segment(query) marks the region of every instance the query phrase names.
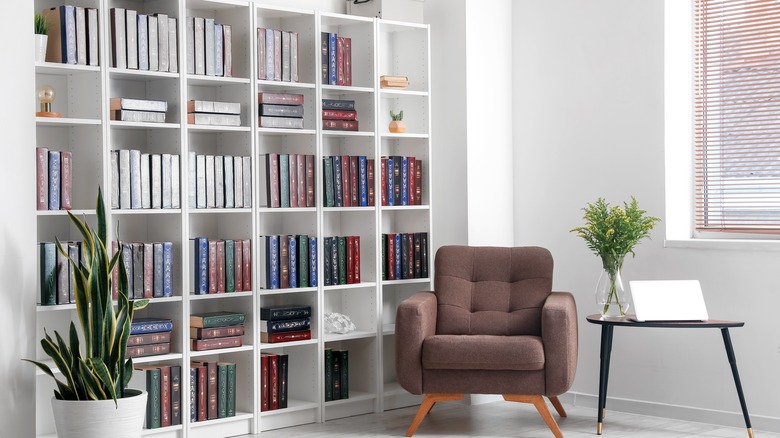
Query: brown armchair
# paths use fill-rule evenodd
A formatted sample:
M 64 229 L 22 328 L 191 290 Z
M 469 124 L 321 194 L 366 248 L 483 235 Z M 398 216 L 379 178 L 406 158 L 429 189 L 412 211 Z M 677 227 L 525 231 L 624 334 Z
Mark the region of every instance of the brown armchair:
M 412 394 L 425 394 L 424 399 L 406 435 L 411 436 L 436 402 L 461 399 L 464 394 L 501 394 L 505 400 L 532 403 L 556 437 L 563 437 L 542 396 L 548 397 L 561 417 L 567 416 L 557 397 L 569 389 L 574 380 L 577 358 L 577 325 L 576 308 L 573 296 L 567 292 L 552 292 L 553 259 L 549 251 L 539 247 L 520 247 L 510 248 L 488 247 L 446 246 L 439 249 L 435 258 L 434 292 L 418 292 L 401 303 L 397 310 L 396 325 L 396 371 L 400 385 Z

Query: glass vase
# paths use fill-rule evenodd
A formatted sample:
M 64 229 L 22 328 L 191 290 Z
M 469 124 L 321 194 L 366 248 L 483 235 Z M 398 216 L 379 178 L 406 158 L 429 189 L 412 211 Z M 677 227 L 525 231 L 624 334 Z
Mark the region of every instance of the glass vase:
M 596 301 L 600 314 L 604 317 L 621 317 L 627 315 L 630 304 L 630 294 L 629 289 L 625 288 L 623 282 L 620 269 L 610 270 L 603 268 L 596 287 Z

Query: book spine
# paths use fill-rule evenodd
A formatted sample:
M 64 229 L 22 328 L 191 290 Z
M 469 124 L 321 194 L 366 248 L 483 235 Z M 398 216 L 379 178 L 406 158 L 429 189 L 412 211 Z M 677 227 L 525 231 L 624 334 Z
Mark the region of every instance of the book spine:
M 337 238 L 338 250 L 337 249 L 338 257 L 338 284 L 347 284 L 348 281 L 347 276 L 347 236 L 340 236 Z
M 305 207 L 316 207 L 315 186 L 315 173 L 314 169 L 315 165 L 315 155 L 305 155 L 305 190 L 306 200 Z
M 293 31 L 294 32 L 290 32 L 290 72 L 291 78 L 289 79 L 293 82 L 298 82 L 299 80 L 298 50 L 298 33 Z
M 53 305 L 57 304 L 57 264 L 56 257 L 57 251 L 54 242 L 41 242 L 39 245 L 40 252 L 39 256 L 40 270 L 40 286 L 41 290 L 40 305 Z
M 49 186 L 48 182 L 49 176 L 49 153 L 47 148 L 43 147 L 36 147 L 36 194 L 37 210 L 48 210 L 49 204 L 48 200 Z
M 290 202 L 290 207 L 294 208 L 298 206 L 298 179 L 297 164 L 298 156 L 295 154 L 289 154 L 288 158 L 289 164 L 289 176 L 290 180 L 289 184 Z
M 279 395 L 278 376 L 279 378 L 278 369 L 278 355 L 271 355 L 269 358 L 269 410 L 275 410 L 279 408 Z
M 318 270 L 317 242 L 317 238 L 313 236 L 309 238 L 309 243 L 310 247 L 309 252 L 310 257 L 309 268 L 310 268 L 309 281 L 311 287 L 315 287 L 318 286 Z
M 421 233 L 421 278 L 429 278 L 428 261 L 428 235 L 427 232 Z
M 276 333 L 261 332 L 261 341 L 267 343 L 277 343 L 298 341 L 307 340 L 311 339 L 311 330 L 305 330 L 301 331 L 284 332 Z
M 297 239 L 298 243 L 297 257 L 298 263 L 298 279 L 299 287 L 303 288 L 305 287 L 309 287 L 309 256 L 308 251 L 309 247 L 308 236 L 304 235 L 299 235 Z
M 288 404 L 288 372 L 289 362 L 287 354 L 278 354 L 278 369 L 279 399 L 279 403 L 278 408 L 281 409 L 287 408 Z
M 260 116 L 259 119 L 259 126 L 266 128 L 276 128 L 299 129 L 304 129 L 303 119 L 294 117 L 280 117 L 276 116 L 272 117 L 268 116 Z
M 304 105 L 304 95 L 291 93 L 276 93 L 258 92 L 258 104 L 294 105 Z
M 261 356 L 261 375 L 260 398 L 261 412 L 269 411 L 269 355 L 264 352 Z
M 192 327 L 208 328 L 230 326 L 243 324 L 245 320 L 245 315 L 241 313 L 219 313 L 221 314 L 207 315 L 193 315 L 190 317 L 191 321 L 190 323 Z
M 304 110 L 303 105 L 290 105 L 268 104 L 259 104 L 259 112 L 261 116 L 269 116 L 292 117 L 299 118 L 304 116 Z
M 354 272 L 353 274 L 354 266 L 354 242 L 355 244 L 354 236 L 346 236 L 346 254 L 347 252 L 346 261 L 346 284 L 354 284 Z
M 279 180 L 280 202 L 280 208 L 290 208 L 290 192 L 289 155 L 287 154 L 279 154 Z
M 199 339 L 203 340 L 208 339 L 229 337 L 242 336 L 245 332 L 245 325 L 238 325 L 234 326 L 205 328 L 200 328 L 190 327 L 190 339 Z
M 141 186 L 141 154 L 140 150 L 129 150 L 130 158 L 130 207 L 134 209 L 138 209 L 142 208 L 142 204 L 141 199 L 142 199 Z
M 137 23 L 138 25 L 137 15 L 137 11 L 129 9 L 126 9 L 125 14 L 125 25 L 126 35 L 125 39 L 127 46 L 127 69 L 138 69 L 138 43 L 137 39 L 138 35 Z
M 243 278 L 243 291 L 252 291 L 252 280 L 251 271 L 252 267 L 251 250 L 251 240 L 247 239 L 242 241 L 243 264 L 242 262 L 243 272 L 242 274 Z
M 257 60 L 257 80 L 265 80 L 265 28 L 257 28 L 256 42 Z
M 415 163 L 415 192 L 416 190 L 415 197 L 416 205 L 422 205 L 422 161 L 416 158 Z
M 124 262 L 128 286 L 127 292 L 129 297 L 133 296 L 134 284 L 133 252 L 131 244 L 122 244 L 122 258 Z
M 380 160 L 380 189 L 381 205 L 384 206 L 388 205 L 387 193 L 388 173 L 387 175 L 388 158 L 382 157 Z
M 161 54 L 160 51 L 160 40 L 161 36 L 159 32 L 160 28 L 159 23 L 160 20 L 158 16 L 154 15 L 147 15 L 147 28 L 148 42 L 149 56 L 148 54 L 149 62 L 149 71 L 160 71 Z
M 68 294 L 69 300 L 68 302 L 72 304 L 75 303 L 74 286 L 75 275 L 75 271 L 74 267 L 72 263 L 68 262 Z M 68 258 L 76 263 L 80 263 L 80 242 L 69 242 L 67 244 Z
M 350 170 L 350 206 L 359 206 L 360 204 L 359 181 L 360 177 L 359 173 L 358 156 L 349 156 Z
M 220 240 L 216 242 L 216 266 L 217 264 L 216 273 L 217 287 L 216 291 L 219 293 L 224 293 L 226 290 L 226 252 L 225 250 L 226 244 L 224 240 Z
M 217 365 L 218 373 L 217 381 L 218 387 L 218 397 L 217 418 L 227 418 L 227 368 L 226 364 L 221 364 L 221 363 Z
M 286 31 L 281 31 L 282 45 L 282 73 L 281 80 L 287 82 L 291 82 L 291 62 L 290 43 L 291 45 L 290 36 L 290 32 Z
M 333 354 L 332 349 L 326 348 L 324 351 L 324 377 L 325 397 L 325 401 L 333 401 L 333 380 L 332 376 L 333 358 Z
M 394 235 L 394 265 L 393 267 L 395 275 L 395 279 L 402 279 L 402 243 L 402 234 L 398 233 Z
M 143 322 L 133 321 L 131 324 L 131 335 L 138 334 L 142 334 L 160 332 L 168 332 L 172 330 L 173 326 L 172 321 L 168 320 L 162 320 L 158 321 L 148 321 Z
M 125 21 L 125 8 L 111 8 L 110 11 L 111 41 L 111 46 L 112 66 L 119 69 L 123 69 L 127 68 L 127 52 L 125 38 L 126 38 Z
M 352 202 L 350 168 L 351 170 L 350 161 L 350 157 L 347 155 L 343 155 L 341 158 L 342 189 L 343 191 L 343 206 L 348 207 L 353 206 Z
M 172 175 L 171 177 L 172 169 L 172 158 L 171 154 L 163 153 L 161 156 L 161 174 L 162 204 L 161 208 L 169 209 L 172 208 L 172 189 L 171 185 Z
M 165 427 L 170 426 L 172 422 L 171 417 L 171 371 L 170 366 L 160 366 L 160 426 Z
M 240 158 L 243 160 L 242 170 L 243 170 L 242 178 L 243 182 L 243 204 L 246 209 L 252 207 L 252 173 L 251 156 L 244 156 Z
M 176 73 L 178 72 L 178 43 L 177 18 L 169 17 L 168 20 L 168 46 L 169 72 Z
M 333 157 L 323 157 L 323 161 L 324 193 L 325 197 L 324 202 L 324 207 L 331 207 L 335 206 L 335 202 L 333 166 Z
M 321 35 L 321 84 L 325 85 L 329 83 L 329 32 L 322 32 Z
M 288 251 L 289 259 L 288 257 L 289 283 L 290 288 L 297 288 L 298 286 L 297 257 L 298 259 L 297 248 L 297 238 L 293 235 L 289 235 L 287 238 L 288 247 Z
M 237 388 L 237 364 L 233 363 L 229 363 L 227 366 L 227 417 L 231 417 L 235 416 L 236 412 L 236 398 Z
M 286 235 L 279 235 L 279 255 L 278 259 L 279 267 L 279 288 L 285 289 L 290 287 L 289 282 L 289 244 Z
M 367 161 L 367 174 L 368 206 L 375 206 L 375 160 L 368 158 Z
M 344 74 L 345 78 L 344 81 L 344 85 L 348 86 L 352 86 L 352 70 L 351 47 L 351 38 L 345 36 L 344 41 Z
M 395 193 L 394 189 L 395 185 L 395 173 L 396 161 L 394 157 L 388 157 L 386 163 L 386 173 L 387 179 L 386 183 L 387 199 L 387 205 L 392 206 L 396 205 L 395 198 Z
M 205 58 L 206 54 L 206 50 L 205 43 L 206 45 L 205 25 L 206 27 L 205 19 L 201 17 L 194 17 L 194 74 L 199 75 L 206 75 L 206 62 Z
M 354 236 L 354 245 L 353 270 L 352 268 L 353 276 L 353 283 L 357 284 L 361 282 L 360 269 L 360 236 Z
M 331 284 L 336 285 L 340 284 L 339 277 L 339 263 L 338 237 L 333 237 L 331 240 L 331 246 L 330 250 L 331 258 Z
M 414 233 L 414 258 L 413 256 L 414 264 L 414 278 L 421 278 L 421 233 Z
M 154 284 L 154 249 L 152 243 L 142 243 L 143 252 L 143 298 L 153 298 Z
M 198 368 L 198 392 L 197 407 L 198 411 L 197 416 L 197 421 L 204 421 L 208 419 L 208 368 L 204 365 L 200 365 Z
M 171 155 L 171 170 L 170 174 L 171 184 L 171 208 L 176 209 L 180 208 L 180 195 L 181 197 L 180 188 L 180 155 Z
M 141 153 L 141 160 L 140 170 L 141 176 L 141 202 L 142 208 L 146 209 L 151 208 L 151 189 L 150 166 L 151 156 L 147 153 Z
M 148 395 L 146 418 L 146 428 L 149 429 L 159 428 L 161 424 L 161 372 L 159 368 L 146 370 L 146 388 Z
M 328 79 L 328 84 L 333 85 L 338 85 L 337 76 L 337 34 L 335 33 L 328 33 L 329 40 L 328 51 L 329 56 Z
M 311 306 L 289 306 L 287 307 L 277 307 L 269 308 L 265 307 L 261 308 L 261 319 L 267 321 L 271 321 L 295 319 L 299 319 L 309 317 L 311 316 Z
M 273 82 L 275 74 L 274 70 L 275 66 L 274 57 L 275 50 L 274 49 L 274 33 L 273 29 L 266 29 L 266 34 L 265 38 L 266 46 L 266 56 L 265 61 L 266 65 L 265 72 L 266 70 L 266 75 L 265 79 Z
M 333 400 L 337 400 L 341 399 L 341 358 L 339 353 L 336 349 L 332 353 L 332 361 L 331 372 L 332 376 L 333 396 Z
M 297 331 L 308 330 L 311 326 L 311 322 L 309 317 L 304 317 L 306 318 L 283 320 L 269 321 L 261 320 L 261 332 L 266 332 L 271 334 L 289 331 Z
M 322 99 L 322 110 L 355 110 L 355 100 L 331 99 Z
M 92 8 L 86 8 L 87 21 L 86 32 L 88 55 L 88 65 L 95 66 L 99 65 L 99 43 L 100 39 L 99 34 L 99 28 L 98 9 Z
M 186 17 L 186 35 L 185 39 L 186 43 L 186 74 L 195 74 L 195 56 L 196 58 L 195 49 L 195 17 Z
M 162 245 L 163 269 L 162 288 L 162 297 L 172 297 L 173 279 L 173 242 L 163 242 Z
M 273 48 L 274 46 L 273 59 L 274 64 L 273 73 L 274 73 L 273 80 L 278 81 L 282 81 L 282 32 L 279 30 L 273 30 Z
M 339 350 L 340 358 L 340 379 L 341 389 L 340 393 L 341 399 L 349 399 L 349 390 L 348 367 L 348 350 Z
M 140 299 L 144 297 L 144 264 L 143 243 L 132 243 L 133 271 L 133 287 L 132 291 L 134 299 Z
M 207 417 L 209 420 L 218 418 L 218 371 L 216 362 L 209 362 L 206 364 L 208 377 L 207 390 L 208 403 L 207 410 Z
M 367 160 L 365 156 L 357 156 L 358 178 L 358 184 L 359 188 L 358 193 L 358 201 L 360 206 L 368 206 L 368 185 L 367 164 Z
M 222 25 L 224 35 L 223 36 L 223 52 L 224 58 L 223 63 L 224 77 L 232 77 L 232 26 L 225 24 Z
M 215 24 L 214 29 L 214 40 L 215 62 L 215 75 L 222 77 L 224 76 L 224 44 L 223 37 L 224 39 L 223 25 L 219 24 Z
M 336 70 L 336 74 L 337 78 L 336 83 L 338 85 L 345 85 L 344 55 L 345 48 L 344 47 L 344 38 L 337 36 L 336 41 L 336 47 L 337 45 L 336 53 L 337 59 Z
M 243 242 L 240 240 L 236 240 L 234 248 L 234 264 L 235 286 L 235 291 L 239 292 L 244 291 L 243 278 L 243 269 L 242 265 L 243 255 Z
M 225 271 L 225 292 L 235 292 L 235 240 L 225 240 L 225 247 L 224 259 Z
M 162 177 L 163 159 L 161 154 L 152 154 L 149 156 L 150 166 L 150 206 L 154 209 L 160 209 L 163 205 L 163 182 L 162 184 L 163 175 Z
M 111 187 L 111 208 L 116 209 L 120 208 L 120 164 L 119 151 L 110 151 L 111 179 L 110 183 Z
M 387 235 L 387 280 L 396 280 L 395 269 L 395 257 L 396 253 L 395 248 L 396 241 L 395 238 L 395 234 L 391 233 Z
M 215 67 L 215 19 L 211 18 L 205 18 L 204 23 L 204 42 L 205 58 L 204 57 L 205 64 L 205 75 L 211 76 L 215 76 L 216 72 Z
M 400 238 L 401 245 L 400 246 L 401 250 L 400 257 L 400 264 L 401 274 L 399 279 L 408 279 L 407 265 L 408 261 L 408 241 L 405 234 L 401 233 Z
M 181 409 L 182 405 L 181 382 L 181 373 L 182 367 L 178 365 L 172 365 L 170 368 L 170 383 L 171 417 L 171 425 L 178 425 L 182 424 L 182 416 Z
M 322 109 L 322 118 L 325 120 L 357 120 L 357 112 L 353 110 L 338 110 Z
M 359 131 L 359 122 L 355 120 L 323 120 L 322 127 L 326 130 L 336 130 L 355 131 Z
M 409 205 L 408 195 L 409 189 L 409 183 L 408 160 L 405 156 L 401 158 L 400 174 L 401 178 L 400 191 L 401 201 L 401 205 Z
M 416 198 L 416 189 L 415 172 L 415 168 L 416 158 L 411 156 L 407 158 L 408 175 L 407 177 L 408 205 L 418 205 Z
M 77 47 L 76 24 L 75 10 L 74 6 L 68 5 L 60 6 L 61 10 L 61 28 L 63 32 L 63 36 L 62 53 L 63 63 L 72 64 L 77 64 Z
M 414 275 L 414 233 L 407 233 L 405 237 L 406 237 L 407 241 L 407 263 L 405 268 L 407 273 L 407 278 L 415 278 Z
M 325 237 L 323 242 L 324 242 L 323 252 L 324 254 L 323 266 L 324 286 L 329 286 L 333 284 L 331 280 L 332 274 L 332 268 L 330 252 L 332 237 Z
M 165 343 L 170 342 L 171 338 L 171 334 L 170 330 L 165 332 L 160 332 L 131 335 L 128 338 L 127 347 L 134 346 L 156 344 Z
M 198 411 L 197 407 L 198 401 L 198 371 L 197 367 L 190 367 L 190 393 L 189 391 L 190 399 L 190 422 L 196 422 L 198 419 Z
M 49 206 L 49 210 L 60 210 L 60 197 L 61 183 L 60 179 L 61 165 L 61 153 L 58 151 L 49 151 L 49 185 L 48 190 Z
M 68 210 L 72 209 L 72 182 L 73 166 L 72 153 L 69 151 L 61 151 L 61 171 L 60 175 L 61 187 L 61 209 Z
M 234 202 L 235 208 L 241 208 L 245 207 L 244 203 L 243 184 L 243 159 L 239 156 L 234 156 L 233 159 L 234 163 L 233 164 L 234 168 L 233 172 L 234 176 L 233 184 L 234 182 Z
M 382 234 L 381 237 L 381 280 L 387 280 L 387 262 L 388 258 L 387 249 L 387 244 L 388 240 L 387 238 L 387 234 Z

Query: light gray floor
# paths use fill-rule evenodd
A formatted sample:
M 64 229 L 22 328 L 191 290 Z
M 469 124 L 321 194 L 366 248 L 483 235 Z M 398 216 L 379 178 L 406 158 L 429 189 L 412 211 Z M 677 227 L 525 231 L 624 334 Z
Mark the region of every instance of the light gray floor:
M 499 401 L 491 403 L 469 406 L 454 402 L 438 403 L 423 421 L 415 434 L 414 438 L 437 437 L 505 437 L 528 438 L 554 438 L 532 405 Z M 377 414 L 364 415 L 334 420 L 319 424 L 311 424 L 264 432 L 261 438 L 384 437 L 403 437 L 418 407 L 410 407 Z M 747 438 L 746 429 L 728 427 L 632 414 L 607 411 L 602 438 L 676 438 L 680 437 L 711 438 Z M 551 409 L 566 438 L 597 437 L 595 409 L 563 404 L 569 417 L 561 418 Z M 755 438 L 780 438 L 780 434 L 754 431 Z M 260 435 L 247 435 L 245 437 L 260 437 Z

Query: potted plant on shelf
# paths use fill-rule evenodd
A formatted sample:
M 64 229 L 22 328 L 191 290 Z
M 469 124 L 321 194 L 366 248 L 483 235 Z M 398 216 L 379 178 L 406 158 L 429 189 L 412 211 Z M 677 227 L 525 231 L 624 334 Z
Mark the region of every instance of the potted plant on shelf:
M 394 114 L 394 112 L 390 109 L 390 115 L 392 120 L 389 125 L 389 131 L 392 133 L 403 133 L 407 130 L 405 124 L 403 121 L 403 109 L 398 114 Z
M 74 323 L 70 324 L 68 342 L 55 330 L 53 339 L 44 329 L 45 336 L 41 341 L 41 348 L 53 361 L 60 373 L 59 378 L 46 363 L 27 359 L 55 380 L 56 387 L 52 401 L 56 429 L 58 438 L 114 437 L 140 437 L 143 426 L 147 392 L 126 388 L 134 370 L 132 359 L 125 356 L 134 311 L 147 306 L 148 300 L 129 301 L 128 283 L 121 250 L 112 256 L 108 253 L 105 210 L 102 193 L 99 188 L 96 207 L 97 231 L 68 211 L 69 218 L 82 235 L 82 261 L 67 258 L 74 272 L 73 289 L 77 313 L 81 328 L 82 341 Z M 112 299 L 112 274 L 118 268 L 118 300 L 116 310 Z M 68 258 L 68 252 L 57 239 L 56 245 L 61 254 Z
M 34 12 L 35 52 L 35 62 L 44 62 L 46 57 L 47 43 L 48 35 L 47 37 L 48 24 L 42 13 Z

